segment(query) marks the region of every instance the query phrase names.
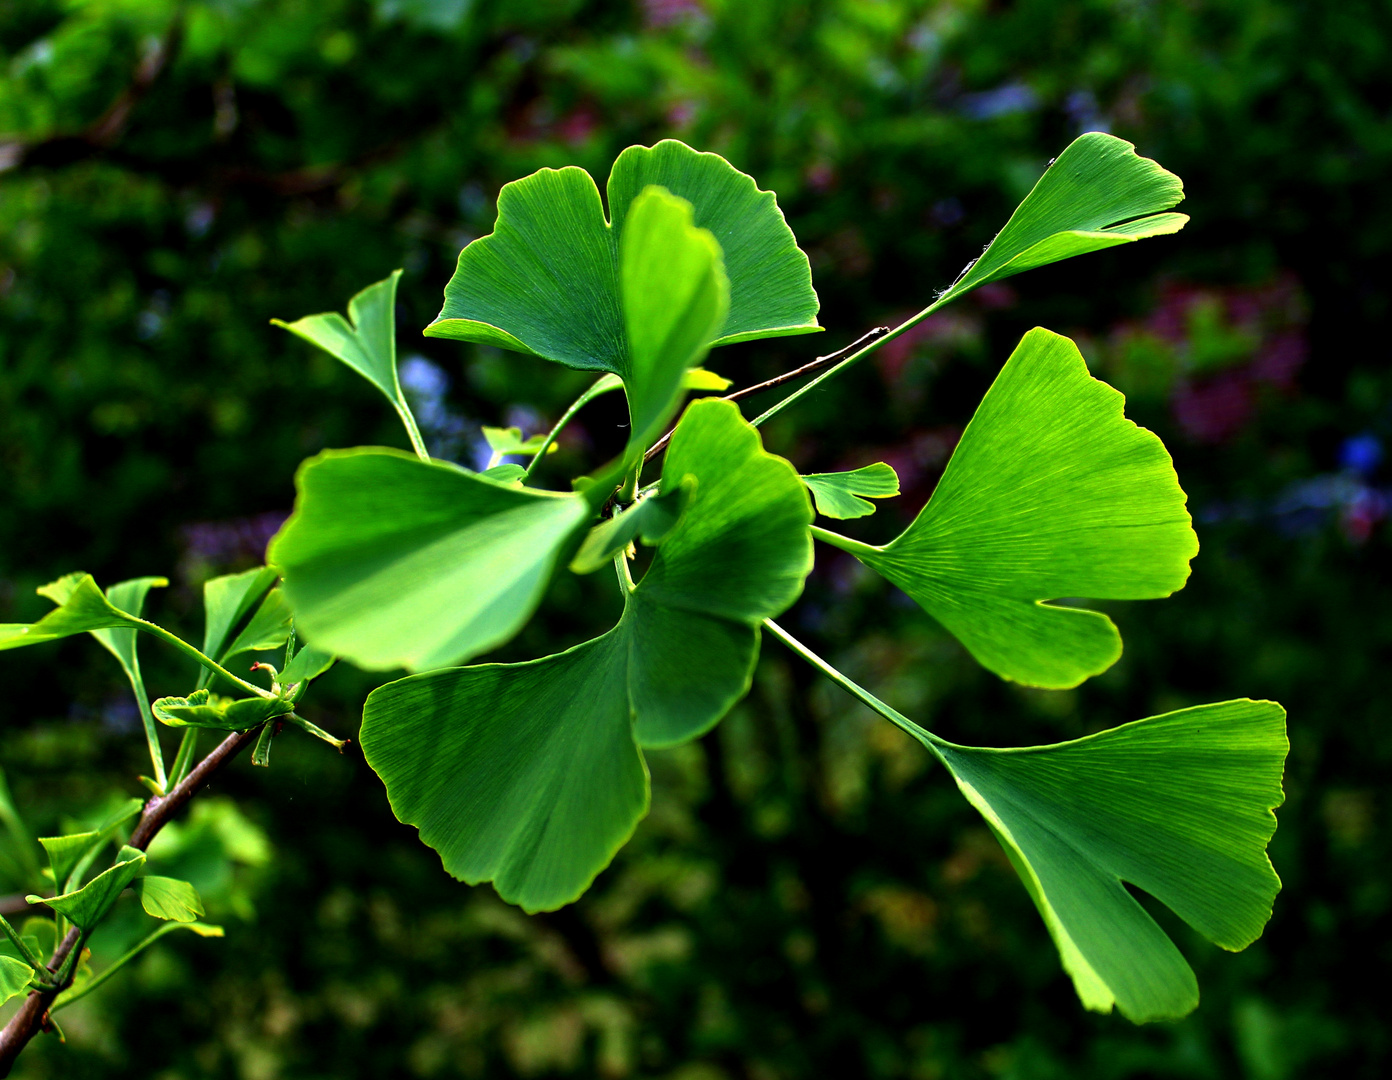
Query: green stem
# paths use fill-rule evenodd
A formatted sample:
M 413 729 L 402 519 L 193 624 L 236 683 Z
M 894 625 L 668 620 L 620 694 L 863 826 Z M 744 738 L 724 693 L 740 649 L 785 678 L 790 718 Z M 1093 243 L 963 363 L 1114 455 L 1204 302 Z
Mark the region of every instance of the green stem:
M 549 432 L 535 455 L 524 471 L 524 479 L 530 476 L 559 434 L 576 414 L 593 399 L 622 385 L 607 373 L 594 383 L 571 404 Z
M 912 736 L 937 756 L 939 746 L 951 745 L 915 723 L 882 701 L 838 670 L 771 620 L 766 618 L 763 622 L 764 627 L 794 652 L 874 711 Z
M 906 332 L 956 296 L 949 289 L 930 305 L 891 330 L 850 355 L 771 407 L 751 422 L 753 426 L 760 426 L 797 400 L 840 372 Z
M 413 449 L 419 458 L 429 464 L 431 459 L 411 410 L 405 405 L 403 400 L 397 400 L 393 404 L 406 430 Z
M 274 696 L 271 692 L 238 677 L 174 634 L 155 624 L 142 619 L 136 619 L 139 628 L 165 642 L 211 671 L 222 676 L 242 688 L 264 698 L 270 698 Z
M 625 551 L 620 550 L 614 557 L 614 566 L 622 589 L 626 595 L 633 592 L 636 586 L 632 578 Z
M 4 916 L 0 914 L 0 927 L 14 945 L 23 959 L 39 972 L 44 974 L 47 970 L 46 965 L 42 958 L 32 951 L 19 934 Z
M 813 537 L 859 557 L 865 554 L 878 554 L 883 550 L 837 533 L 812 525 L 810 530 Z
M 123 967 L 161 937 L 185 926 L 185 923 L 169 922 L 152 932 L 109 966 L 78 989 L 69 989 L 59 996 L 49 1011 L 55 1011 L 62 1009 L 97 989 Z M 68 955 L 74 955 L 79 951 L 80 947 Z
M 132 686 L 137 702 L 155 775 L 154 780 L 162 790 L 167 790 L 168 785 L 162 750 L 158 736 L 158 727 L 151 708 L 148 694 L 145 687 L 141 673 L 136 669 L 129 673 Z

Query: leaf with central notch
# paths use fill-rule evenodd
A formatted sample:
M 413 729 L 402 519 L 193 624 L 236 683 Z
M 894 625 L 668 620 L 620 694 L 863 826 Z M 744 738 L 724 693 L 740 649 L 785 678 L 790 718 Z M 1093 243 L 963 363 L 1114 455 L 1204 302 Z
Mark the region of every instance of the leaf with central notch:
M 1283 709 L 1274 702 L 1244 699 L 1183 709 L 1061 744 L 1002 750 L 957 746 L 923 734 L 919 738 L 947 765 L 963 794 L 987 820 L 1042 915 L 1084 1006 L 1105 1013 L 1115 1005 L 1135 1022 L 1180 1019 L 1198 1004 L 1196 976 L 1171 940 L 1123 885 L 1129 883 L 1153 896 L 1217 946 L 1237 952 L 1259 937 L 1281 884 L 1264 850 L 1277 827 L 1273 809 L 1282 802 L 1282 771 L 1287 749 Z
M 1073 342 L 1038 327 L 1026 335 L 999 374 L 964 433 L 930 501 L 904 533 L 881 548 L 851 542 L 846 549 L 908 593 L 961 641 L 981 664 L 1007 679 L 1048 688 L 1068 688 L 1110 667 L 1121 654 L 1121 638 L 1111 620 L 1101 613 L 1043 603 L 1061 598 L 1140 599 L 1164 597 L 1184 586 L 1198 544 L 1170 458 L 1159 438 L 1124 417 L 1122 394 L 1092 377 Z
M 648 806 L 647 773 L 639 747 L 676 745 L 709 730 L 747 690 L 758 653 L 760 620 L 785 610 L 796 598 L 811 567 L 809 497 L 791 464 L 762 450 L 758 436 L 731 403 L 706 399 L 686 409 L 667 451 L 658 497 L 672 496 L 692 476 L 696 482 L 686 514 L 663 537 L 648 571 L 627 597 L 624 614 L 613 631 L 566 652 L 528 663 L 448 669 L 403 679 L 380 688 L 368 698 L 360 735 L 366 760 L 382 778 L 397 818 L 419 827 L 421 840 L 437 850 L 448 872 L 470 883 L 492 880 L 501 896 L 531 911 L 556 908 L 580 896 L 628 837 Z
M 283 589 L 295 613 L 297 631 L 309 644 L 369 669 L 428 669 L 470 658 L 512 638 L 534 611 L 559 560 L 592 511 L 580 495 L 551 493 L 499 483 L 445 463 L 427 463 L 395 450 L 361 448 L 324 452 L 304 463 L 297 474 L 298 497 L 293 515 L 272 542 L 267 555 L 283 576 Z
M 867 498 L 887 498 L 899 495 L 899 481 L 894 469 L 886 463 L 879 462 L 851 471 L 822 474 L 805 474 L 801 478 L 811 491 L 819 514 L 835 519 L 852 519 L 873 514 L 876 508 Z

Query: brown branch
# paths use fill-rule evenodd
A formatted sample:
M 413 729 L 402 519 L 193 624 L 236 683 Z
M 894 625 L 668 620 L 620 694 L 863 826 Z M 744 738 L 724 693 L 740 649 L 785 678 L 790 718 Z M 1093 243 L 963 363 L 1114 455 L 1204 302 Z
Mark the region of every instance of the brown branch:
M 140 820 L 130 837 L 129 846 L 144 850 L 172 816 L 186 804 L 209 779 L 258 736 L 259 727 L 229 735 L 191 771 L 187 777 L 165 796 L 152 798 L 146 805 Z M 8 1076 L 15 1060 L 32 1038 L 48 1027 L 48 1010 L 64 986 L 48 990 L 31 992 L 21 1008 L 0 1034 L 0 1078 Z M 74 949 L 79 947 L 84 932 L 74 925 L 57 948 L 48 965 L 50 973 L 56 973 Z
M 734 392 L 723 397 L 725 401 L 737 401 L 769 389 L 773 389 L 835 363 L 889 332 L 889 327 L 880 326 L 874 328 L 849 345 L 833 353 L 818 357 L 803 366 L 760 383 Z M 645 464 L 665 449 L 673 434 L 674 429 L 666 434 L 647 451 L 644 457 Z

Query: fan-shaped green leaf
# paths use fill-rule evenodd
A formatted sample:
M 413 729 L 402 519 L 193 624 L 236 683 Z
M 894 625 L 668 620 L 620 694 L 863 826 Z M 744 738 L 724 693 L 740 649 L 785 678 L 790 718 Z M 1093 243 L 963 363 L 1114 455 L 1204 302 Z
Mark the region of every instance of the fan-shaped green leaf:
M 312 645 L 370 669 L 434 667 L 472 657 L 511 638 L 538 604 L 559 557 L 592 511 L 581 495 L 556 494 L 499 483 L 445 463 L 427 463 L 395 450 L 362 448 L 343 451 L 326 451 L 304 463 L 298 473 L 296 511 L 271 543 L 268 557 L 283 575 L 285 594 L 295 612 L 297 631 Z
M 142 870 L 146 857 L 143 851 L 128 846 L 122 848 L 117 863 L 93 879 L 80 889 L 50 898 L 33 895 L 25 897 L 30 904 L 44 903 L 85 930 L 89 930 L 104 916 L 125 888 Z
M 326 351 L 355 370 L 380 390 L 396 410 L 407 430 L 413 446 L 419 448 L 423 445 L 415 419 L 402 392 L 398 378 L 395 335 L 395 297 L 402 270 L 396 270 L 387 278 L 363 289 L 349 300 L 347 320 L 337 312 L 306 316 L 290 324 L 276 318 L 271 321 Z
M 23 993 L 28 989 L 35 972 L 27 962 L 10 956 L 0 956 L 0 1004 Z
M 876 507 L 865 498 L 885 498 L 899 495 L 899 484 L 897 475 L 891 466 L 881 461 L 852 471 L 823 474 L 806 474 L 801 478 L 812 492 L 818 513 L 824 516 L 837 519 L 849 519 L 867 516 L 875 512 Z
M 624 615 L 615 630 L 567 652 L 528 663 L 442 670 L 401 680 L 373 691 L 365 708 L 361 737 L 365 758 L 384 780 L 396 816 L 419 828 L 422 841 L 437 849 L 448 872 L 471 883 L 492 879 L 501 896 L 530 910 L 552 909 L 575 899 L 604 867 L 647 809 L 647 774 L 638 747 L 677 743 L 709 729 L 747 691 L 758 647 L 758 621 L 792 604 L 811 565 L 808 497 L 790 464 L 761 450 L 757 434 L 730 403 L 706 399 L 687 408 L 666 454 L 660 495 L 668 495 L 696 479 L 688 511 L 664 538 L 645 577 L 628 595 Z
M 202 651 L 206 656 L 219 661 L 225 656 L 235 634 L 247 624 L 252 613 L 268 594 L 276 580 L 276 571 L 269 567 L 259 567 L 245 572 L 209 579 L 204 585 L 205 630 Z
M 652 147 L 629 146 L 615 162 L 606 189 L 615 234 L 623 235 L 632 203 L 649 185 L 657 185 L 692 204 L 695 226 L 711 231 L 722 252 L 730 289 L 729 311 L 710 347 L 742 341 L 818 332 L 819 303 L 812 285 L 809 262 L 787 224 L 772 192 L 760 190 L 753 179 L 716 154 L 698 152 L 676 140 L 665 140 Z
M 234 731 L 247 729 L 274 717 L 289 714 L 292 708 L 290 703 L 281 699 L 256 697 L 239 699 L 233 699 L 210 693 L 207 689 L 199 689 L 184 697 L 166 697 L 158 699 L 153 703 L 154 716 L 162 723 L 171 727 L 195 727 Z
M 1261 934 L 1281 885 L 1264 851 L 1277 826 L 1272 810 L 1282 802 L 1282 770 L 1287 748 L 1283 708 L 1272 702 L 1237 700 L 1167 713 L 1062 744 L 1006 750 L 960 747 L 927 737 L 924 741 L 950 769 L 964 795 L 981 812 L 1001 842 L 1040 911 L 1084 1006 L 1105 1013 L 1115 1005 L 1133 1022 L 1181 1018 L 1198 1004 L 1198 991 L 1193 972 L 1167 936 L 1122 884 L 1126 882 L 1154 896 L 1215 944 L 1230 950 L 1242 950 Z
M 183 880 L 152 875 L 137 878 L 132 885 L 146 913 L 156 918 L 182 923 L 192 923 L 205 913 L 201 900 L 193 885 Z
M 96 584 L 89 574 L 74 572 L 40 588 L 36 591 L 60 606 L 34 624 L 0 624 L 0 651 L 51 641 L 78 633 L 120 627 L 140 627 L 140 620 L 114 606 Z
M 1078 255 L 1154 236 L 1176 233 L 1188 222 L 1186 214 L 1164 213 L 1184 198 L 1182 181 L 1152 160 L 1136 155 L 1134 145 L 1103 132 L 1088 132 L 1075 139 L 1049 167 L 988 248 L 942 297 L 953 298 L 988 282 Z
M 336 659 L 332 654 L 321 651 L 311 646 L 307 646 L 298 651 L 290 663 L 280 675 L 282 684 L 287 686 L 311 680 L 326 672 L 333 664 Z
M 240 654 L 247 652 L 271 650 L 285 644 L 289 636 L 293 619 L 292 614 L 281 589 L 272 589 L 264 598 L 251 619 L 228 646 L 218 661 L 223 663 Z
M 1076 346 L 1068 339 L 1036 327 L 1025 336 L 982 401 L 928 504 L 906 531 L 885 547 L 871 547 L 818 531 L 897 584 L 952 632 L 983 665 L 1007 679 L 1045 687 L 1070 687 L 1108 668 L 1121 653 L 1120 637 L 1111 621 L 1100 613 L 1044 604 L 1060 598 L 1137 599 L 1163 597 L 1182 587 L 1198 545 L 1169 456 L 1159 438 L 1124 418 L 1122 394 L 1091 377 Z

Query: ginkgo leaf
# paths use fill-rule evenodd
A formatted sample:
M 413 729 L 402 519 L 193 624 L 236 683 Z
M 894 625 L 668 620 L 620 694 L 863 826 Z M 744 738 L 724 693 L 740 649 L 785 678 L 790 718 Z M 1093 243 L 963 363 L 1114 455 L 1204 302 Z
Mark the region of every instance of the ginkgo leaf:
M 0 1005 L 26 991 L 35 973 L 34 969 L 25 961 L 9 956 L 0 956 Z
M 646 187 L 629 205 L 619 244 L 619 283 L 628 353 L 628 367 L 623 377 L 630 410 L 631 431 L 626 458 L 631 460 L 643 452 L 669 420 L 681 395 L 687 370 L 698 364 L 725 320 L 729 304 L 729 284 L 722 264 L 721 249 L 709 231 L 694 226 L 691 204 L 659 187 Z
M 466 246 L 446 291 L 443 309 L 425 334 L 493 345 L 550 359 L 577 368 L 609 371 L 626 378 L 629 364 L 619 290 L 618 249 L 630 204 L 649 186 L 661 187 L 692 205 L 696 227 L 711 231 L 724 254 L 731 296 L 727 319 L 710 345 L 820 330 L 810 269 L 771 192 L 760 191 L 753 180 L 713 153 L 700 153 L 672 139 L 651 148 L 630 147 L 617 159 L 607 186 L 614 227 L 606 221 L 598 190 L 590 176 L 580 168 L 546 169 L 502 187 L 494 232 Z
M 115 607 L 87 573 L 75 572 L 39 588 L 37 592 L 60 606 L 34 624 L 0 624 L 0 651 L 51 641 L 79 633 L 121 627 L 141 627 L 141 620 Z
M 162 758 L 148 696 L 144 683 L 138 656 L 138 632 L 134 628 L 123 627 L 91 631 L 92 635 L 118 660 L 130 683 L 157 771 L 163 769 Z M 161 577 L 143 577 L 118 583 L 108 589 L 106 595 L 112 606 L 138 617 L 142 614 L 144 601 L 151 588 L 168 586 L 168 579 Z
M 785 220 L 773 192 L 760 190 L 753 178 L 738 170 L 717 154 L 698 152 L 677 140 L 668 139 L 651 147 L 629 146 L 615 162 L 606 189 L 614 230 L 622 237 L 633 202 L 648 186 L 660 186 L 693 206 L 695 226 L 711 231 L 722 252 L 730 287 L 729 311 L 710 347 L 750 340 L 820 332 L 817 317 L 819 303 L 811 281 L 810 265 Z
M 582 495 L 547 492 L 496 482 L 443 462 L 425 462 L 395 450 L 361 448 L 323 452 L 301 465 L 296 478 L 298 494 L 294 513 L 271 543 L 267 556 L 282 574 L 284 593 L 295 613 L 297 632 L 311 645 L 370 669 L 407 668 L 421 670 L 467 659 L 507 641 L 523 625 L 540 600 L 556 565 L 592 511 Z
M 524 439 L 520 428 L 514 427 L 502 428 L 483 426 L 481 431 L 495 458 L 510 455 L 518 455 L 533 456 L 539 452 L 545 440 L 545 436 L 540 434 Z
M 942 296 L 944 302 L 989 282 L 1074 256 L 1154 236 L 1176 233 L 1188 222 L 1186 214 L 1164 213 L 1184 199 L 1182 180 L 1152 160 L 1137 155 L 1133 144 L 1101 132 L 1088 132 L 1075 139 L 1048 168 L 987 249 Z
M 234 731 L 247 729 L 274 717 L 288 714 L 293 706 L 283 699 L 258 697 L 235 699 L 209 693 L 208 689 L 199 689 L 185 697 L 173 696 L 157 699 L 153 704 L 154 715 L 163 724 L 173 727 L 195 727 Z
M 186 881 L 165 877 L 148 875 L 134 880 L 133 887 L 146 913 L 156 918 L 182 923 L 192 923 L 205 913 L 199 894 L 193 885 Z
M 263 566 L 240 573 L 211 579 L 204 584 L 205 623 L 203 653 L 221 665 L 242 652 L 269 649 L 284 643 L 289 635 L 292 618 L 283 596 L 273 588 L 277 577 L 275 569 Z M 213 672 L 203 667 L 196 685 L 200 689 L 211 684 Z
M 126 887 L 143 869 L 146 857 L 143 851 L 127 846 L 121 849 L 118 860 L 113 866 L 97 876 L 80 889 L 50 898 L 33 895 L 25 896 L 30 904 L 45 904 L 84 930 L 89 930 L 103 917 Z
M 899 481 L 894 469 L 886 463 L 879 462 L 851 471 L 821 474 L 803 474 L 802 480 L 812 492 L 818 513 L 834 519 L 851 519 L 874 514 L 876 507 L 865 498 L 885 498 L 899 495 Z
M 287 686 L 311 680 L 326 672 L 337 661 L 334 655 L 310 646 L 306 646 L 298 651 L 290 663 L 280 675 L 281 683 Z
M 1026 335 L 999 374 L 964 433 L 930 501 L 907 530 L 886 546 L 872 547 L 817 529 L 818 536 L 851 552 L 909 594 L 961 641 L 978 661 L 1000 676 L 1030 685 L 1058 688 L 1073 686 L 1109 667 L 1121 654 L 1121 639 L 1111 620 L 1101 613 L 1043 603 L 1061 598 L 1139 599 L 1164 597 L 1184 586 L 1198 544 L 1169 455 L 1158 437 L 1124 418 L 1122 394 L 1091 377 L 1074 343 L 1038 327 Z
M 659 494 L 665 496 L 696 480 L 685 515 L 663 538 L 648 572 L 630 593 L 618 627 L 570 651 L 527 663 L 449 669 L 406 678 L 379 688 L 368 698 L 360 735 L 365 758 L 384 781 L 395 815 L 419 828 L 422 841 L 437 850 L 447 871 L 469 883 L 492 880 L 501 896 L 531 911 L 557 908 L 580 895 L 629 836 L 648 805 L 647 776 L 639 746 L 671 745 L 695 737 L 714 725 L 747 690 L 758 651 L 758 622 L 793 603 L 811 566 L 809 497 L 790 464 L 763 451 L 757 435 L 731 403 L 704 399 L 687 408 L 667 451 Z
M 423 453 L 423 444 L 416 421 L 402 392 L 398 376 L 395 335 L 395 297 L 402 270 L 396 270 L 387 278 L 363 289 L 349 300 L 347 320 L 338 311 L 307 316 L 290 323 L 272 318 L 273 323 L 320 347 L 359 373 L 381 391 L 395 409 L 407 430 L 413 446 Z
M 1108 1013 L 1115 1004 L 1133 1022 L 1181 1018 L 1199 1003 L 1196 977 L 1176 947 L 1122 883 L 1128 883 L 1155 897 L 1211 941 L 1227 950 L 1241 950 L 1262 934 L 1281 884 L 1265 852 L 1277 825 L 1273 811 L 1283 800 L 1281 781 L 1287 746 L 1283 709 L 1276 703 L 1243 699 L 1179 710 L 1061 744 L 1001 750 L 957 746 L 924 734 L 919 736 L 951 771 L 961 791 L 991 826 L 1041 913 L 1082 1002 L 1089 1009 Z
M 570 565 L 572 571 L 579 574 L 589 573 L 609 564 L 615 555 L 640 538 L 648 545 L 657 545 L 677 523 L 684 512 L 695 484 L 695 477 L 688 477 L 686 483 L 665 494 L 655 492 L 639 499 L 636 504 L 590 530 Z

